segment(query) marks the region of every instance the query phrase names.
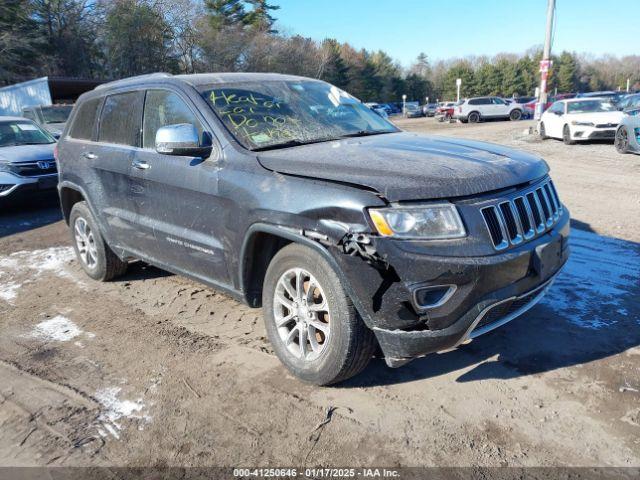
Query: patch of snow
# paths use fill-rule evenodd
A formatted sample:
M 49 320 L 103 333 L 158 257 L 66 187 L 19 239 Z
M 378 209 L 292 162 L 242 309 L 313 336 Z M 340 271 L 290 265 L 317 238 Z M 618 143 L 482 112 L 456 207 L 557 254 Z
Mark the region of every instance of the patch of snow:
M 119 434 L 121 427 L 118 421 L 124 418 L 134 418 L 141 419 L 147 422 L 151 421 L 151 417 L 143 413 L 145 408 L 145 405 L 141 397 L 135 400 L 122 400 L 118 398 L 121 391 L 121 387 L 110 387 L 101 390 L 96 393 L 95 397 L 98 401 L 105 409 L 101 414 L 99 418 L 104 428 L 113 436 L 117 439 L 121 438 Z
M 51 341 L 67 342 L 81 335 L 87 338 L 95 338 L 95 334 L 90 332 L 83 332 L 73 321 L 62 315 L 58 315 L 36 325 L 30 333 L 23 336 L 33 338 Z M 84 349 L 84 343 L 77 341 L 73 344 Z
M 10 304 L 15 299 L 22 285 L 16 281 L 15 277 L 23 274 L 27 269 L 33 278 L 37 278 L 46 273 L 52 273 L 57 276 L 72 279 L 82 286 L 84 284 L 73 276 L 66 268 L 69 262 L 76 257 L 73 247 L 50 247 L 52 248 L 29 251 L 21 251 L 13 253 L 7 256 L 0 256 L 0 298 Z
M 76 256 L 73 247 L 53 247 L 48 249 L 31 251 L 32 252 L 18 252 L 12 255 L 21 256 L 24 263 L 21 264 L 37 272 L 37 276 L 47 272 L 51 272 L 58 276 L 67 277 L 71 276 L 65 269 L 66 265 Z
M 77 325 L 67 318 L 59 315 L 50 319 L 37 324 L 29 336 L 35 338 L 65 342 L 70 340 L 82 334 L 82 330 Z
M 0 299 L 1 299 L 10 304 L 11 304 L 13 300 L 17 297 L 17 293 L 19 289 L 20 289 L 22 285 L 12 281 L 4 283 L 0 283 Z
M 570 239 L 571 254 L 570 259 L 543 301 L 548 306 L 573 324 L 582 328 L 595 330 L 604 329 L 620 322 L 634 322 L 640 325 L 640 316 L 629 313 L 637 310 L 632 307 L 640 291 L 640 246 L 632 242 L 602 236 L 581 230 L 572 229 Z

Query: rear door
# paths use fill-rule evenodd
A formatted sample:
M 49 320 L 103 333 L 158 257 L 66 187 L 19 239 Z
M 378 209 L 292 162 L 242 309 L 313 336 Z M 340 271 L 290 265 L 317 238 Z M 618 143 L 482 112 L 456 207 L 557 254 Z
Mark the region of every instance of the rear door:
M 131 165 L 140 142 L 144 91 L 130 91 L 106 96 L 100 113 L 97 137 L 97 142 L 84 152 L 84 158 L 92 164 L 96 182 L 90 188 L 94 197 L 98 196 L 99 200 L 98 205 L 102 207 L 99 213 L 107 225 L 113 246 L 120 246 L 129 250 L 136 250 L 151 240 L 146 232 L 140 232 L 136 227 L 136 214 L 131 197 L 130 175 Z
M 480 97 L 469 102 L 471 105 L 473 101 L 474 108 L 473 106 L 471 110 L 476 110 L 480 112 L 481 116 L 486 118 L 490 118 L 494 116 L 494 110 L 493 105 L 490 98 L 486 97 Z
M 216 147 L 210 159 L 160 154 L 155 151 L 155 138 L 157 130 L 164 126 L 188 123 L 195 126 L 199 134 L 201 144 L 211 144 L 211 133 L 204 128 L 204 120 L 188 98 L 177 91 L 166 89 L 149 89 L 146 94 L 143 125 L 142 148 L 136 155 L 132 172 L 132 192 L 142 229 L 152 229 L 155 235 L 155 245 L 147 251 L 158 263 L 177 268 L 192 275 L 224 285 L 230 284 L 230 276 L 226 266 L 225 247 L 222 242 L 225 225 L 225 203 L 218 195 L 219 165 L 215 160 L 218 151 Z

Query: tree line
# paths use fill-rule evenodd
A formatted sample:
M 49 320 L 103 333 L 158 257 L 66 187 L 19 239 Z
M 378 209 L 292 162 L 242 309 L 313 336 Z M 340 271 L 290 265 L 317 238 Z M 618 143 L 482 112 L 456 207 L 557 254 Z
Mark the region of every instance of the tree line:
M 509 54 L 432 61 L 422 52 L 411 66 L 405 68 L 382 50 L 370 51 L 331 39 L 318 41 L 299 35 L 289 35 L 278 31 L 275 17 L 279 7 L 266 0 L 90 0 L 0 0 L 0 83 L 5 84 L 45 75 L 97 79 L 112 79 L 158 71 L 184 73 L 237 71 L 280 72 L 323 79 L 344 89 L 365 101 L 399 101 L 404 93 L 411 100 L 455 99 L 456 79 L 462 78 L 462 96 L 483 95 L 522 96 L 532 95 L 539 82 L 538 68 L 542 50 L 535 47 L 520 55 Z M 551 91 L 568 92 L 624 88 L 628 77 L 634 89 L 640 88 L 640 56 L 618 57 L 614 56 L 594 57 L 567 52 L 554 56 L 549 85 Z

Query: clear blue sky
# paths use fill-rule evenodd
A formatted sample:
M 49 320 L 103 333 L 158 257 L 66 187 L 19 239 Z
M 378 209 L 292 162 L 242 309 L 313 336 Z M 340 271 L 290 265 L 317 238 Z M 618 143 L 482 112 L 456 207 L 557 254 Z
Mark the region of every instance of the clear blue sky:
M 275 12 L 279 28 L 288 33 L 298 34 L 320 40 L 329 37 L 348 42 L 355 47 L 373 50 L 382 49 L 407 67 L 422 50 L 433 60 L 471 55 L 492 55 L 503 52 L 520 53 L 531 47 L 544 44 L 547 0 L 271 0 L 281 9 Z M 636 0 L 557 0 L 557 16 L 554 49 L 599 54 L 640 54 L 640 2 Z

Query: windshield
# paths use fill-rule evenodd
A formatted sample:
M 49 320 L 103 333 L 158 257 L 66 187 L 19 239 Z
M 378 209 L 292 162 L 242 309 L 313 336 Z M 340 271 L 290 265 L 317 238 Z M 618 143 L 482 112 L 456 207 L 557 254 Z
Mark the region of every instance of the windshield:
M 6 121 L 0 122 L 0 147 L 23 145 L 50 144 L 55 142 L 54 138 L 44 131 L 34 123 L 26 120 L 20 121 Z
M 67 120 L 71 112 L 73 107 L 70 105 L 66 106 L 60 106 L 42 107 L 41 109 L 43 117 L 45 123 L 49 124 L 54 123 L 65 123 Z
M 583 101 L 568 102 L 567 107 L 568 113 L 585 113 L 604 112 L 615 111 L 616 107 L 612 103 L 608 101 L 598 100 L 585 100 Z
M 322 81 L 291 81 L 241 82 L 225 85 L 217 85 L 213 88 L 209 87 L 200 92 L 237 141 L 250 150 L 262 150 L 339 139 L 339 138 L 387 133 L 398 131 L 394 126 L 353 97 L 336 87 Z

